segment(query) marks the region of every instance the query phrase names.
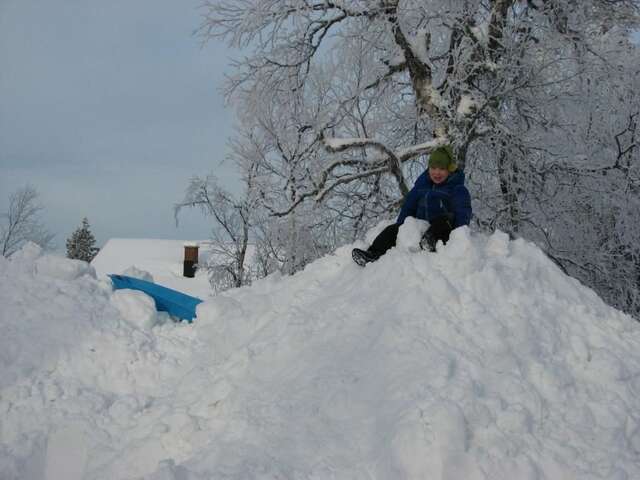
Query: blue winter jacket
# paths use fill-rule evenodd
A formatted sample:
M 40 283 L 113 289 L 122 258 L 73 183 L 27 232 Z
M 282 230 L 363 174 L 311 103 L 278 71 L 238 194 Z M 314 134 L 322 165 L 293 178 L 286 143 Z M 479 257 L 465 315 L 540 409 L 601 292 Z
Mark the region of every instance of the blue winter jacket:
M 418 177 L 412 189 L 407 195 L 396 223 L 401 225 L 408 216 L 426 220 L 431 223 L 437 218 L 447 216 L 452 223 L 453 228 L 469 224 L 472 213 L 470 194 L 464 184 L 465 176 L 463 171 L 457 170 L 449 175 L 442 184 L 434 184 L 427 171 Z

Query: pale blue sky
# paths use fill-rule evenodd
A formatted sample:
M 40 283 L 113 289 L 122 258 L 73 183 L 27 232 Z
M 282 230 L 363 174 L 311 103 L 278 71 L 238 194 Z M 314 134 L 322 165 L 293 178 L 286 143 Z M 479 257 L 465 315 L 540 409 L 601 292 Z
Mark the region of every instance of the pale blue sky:
M 210 226 L 200 214 L 186 214 L 177 229 L 173 220 L 173 204 L 180 200 L 190 177 L 214 171 L 231 190 L 238 189 L 237 175 L 228 163 L 220 167 L 232 129 L 232 114 L 219 91 L 225 73 L 229 73 L 230 51 L 222 43 L 210 42 L 203 47 L 193 32 L 200 23 L 197 0 L 0 0 L 0 211 L 5 211 L 7 194 L 28 182 L 38 190 L 45 205 L 43 221 L 54 234 L 59 248 L 86 215 L 100 244 L 112 237 L 136 237 L 190 239 L 207 238 Z

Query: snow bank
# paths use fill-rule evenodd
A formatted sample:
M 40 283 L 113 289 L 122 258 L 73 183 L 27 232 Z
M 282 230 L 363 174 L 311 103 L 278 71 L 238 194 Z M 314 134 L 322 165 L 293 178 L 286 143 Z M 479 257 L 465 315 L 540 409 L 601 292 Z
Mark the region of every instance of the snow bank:
M 93 269 L 86 263 L 44 254 L 37 246 L 28 245 L 7 260 L 0 256 L 0 428 L 0 476 L 1 480 L 107 478 L 128 478 L 129 472 L 110 476 L 114 469 L 109 465 L 108 474 L 97 473 L 105 463 L 119 463 L 117 454 L 133 437 L 142 438 L 158 428 L 157 424 L 141 425 L 135 419 L 141 410 L 157 418 L 173 414 L 166 405 L 154 409 L 151 399 L 163 396 L 168 386 L 175 387 L 176 381 L 189 367 L 181 362 L 196 342 L 190 329 L 169 322 L 149 306 L 150 298 L 138 298 L 139 292 L 113 291 L 110 282 L 97 280 Z M 142 457 L 137 461 L 148 470 L 156 470 L 157 462 L 153 456 L 153 464 L 145 464 Z
M 99 302 L 102 289 L 95 279 L 95 272 L 87 263 L 43 254 L 37 245 L 29 243 L 13 255 L 10 261 L 0 256 L 0 387 L 4 387 L 30 375 L 34 372 L 52 368 L 59 353 L 73 346 L 94 328 L 96 314 L 104 309 L 105 305 Z
M 450 242 L 435 253 L 415 252 L 415 241 L 425 224 L 408 221 L 401 230 L 397 248 L 363 270 L 351 262 L 349 245 L 314 263 L 293 277 L 270 277 L 249 287 L 226 292 L 198 306 L 198 320 L 190 325 L 136 321 L 150 313 L 139 305 L 124 307 L 110 289 L 89 274 L 53 281 L 33 267 L 37 259 L 0 261 L 1 328 L 10 327 L 15 351 L 3 357 L 0 397 L 0 479 L 58 478 L 171 480 L 274 478 L 425 479 L 631 479 L 640 477 L 640 325 L 603 303 L 593 292 L 564 274 L 533 245 L 498 232 L 491 236 L 471 235 L 466 227 L 453 232 Z

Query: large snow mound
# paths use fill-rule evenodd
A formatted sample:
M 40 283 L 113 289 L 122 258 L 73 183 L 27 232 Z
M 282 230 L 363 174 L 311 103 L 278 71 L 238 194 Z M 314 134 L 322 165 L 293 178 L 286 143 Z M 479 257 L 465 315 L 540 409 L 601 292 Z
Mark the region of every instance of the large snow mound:
M 640 324 L 604 303 L 589 289 L 563 274 L 536 246 L 521 240 L 510 241 L 505 234 L 473 235 L 465 228 L 454 231 L 448 244 L 435 253 L 414 251 L 421 225 L 409 221 L 401 230 L 398 246 L 375 263 L 359 269 L 350 259 L 350 244 L 290 277 L 270 277 L 247 288 L 229 291 L 201 304 L 194 324 L 176 324 L 152 317 L 143 297 L 122 298 L 88 272 L 69 275 L 73 269 L 36 251 L 0 261 L 1 336 L 0 410 L 0 479 L 127 479 L 180 480 L 211 479 L 640 479 Z M 41 274 L 36 265 L 49 265 Z

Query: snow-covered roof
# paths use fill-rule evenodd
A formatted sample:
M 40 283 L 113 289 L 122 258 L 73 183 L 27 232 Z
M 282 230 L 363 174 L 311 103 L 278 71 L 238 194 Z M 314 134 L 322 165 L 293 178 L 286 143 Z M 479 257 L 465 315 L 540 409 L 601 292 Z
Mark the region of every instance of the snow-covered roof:
M 154 282 L 189 294 L 201 298 L 206 298 L 213 292 L 205 271 L 198 271 L 194 278 L 183 277 L 184 246 L 199 245 L 199 263 L 204 263 L 210 255 L 211 242 L 206 240 L 198 241 L 170 240 L 160 239 L 133 239 L 115 238 L 107 241 L 91 263 L 99 277 L 111 274 L 123 274 L 133 267 L 150 274 Z

